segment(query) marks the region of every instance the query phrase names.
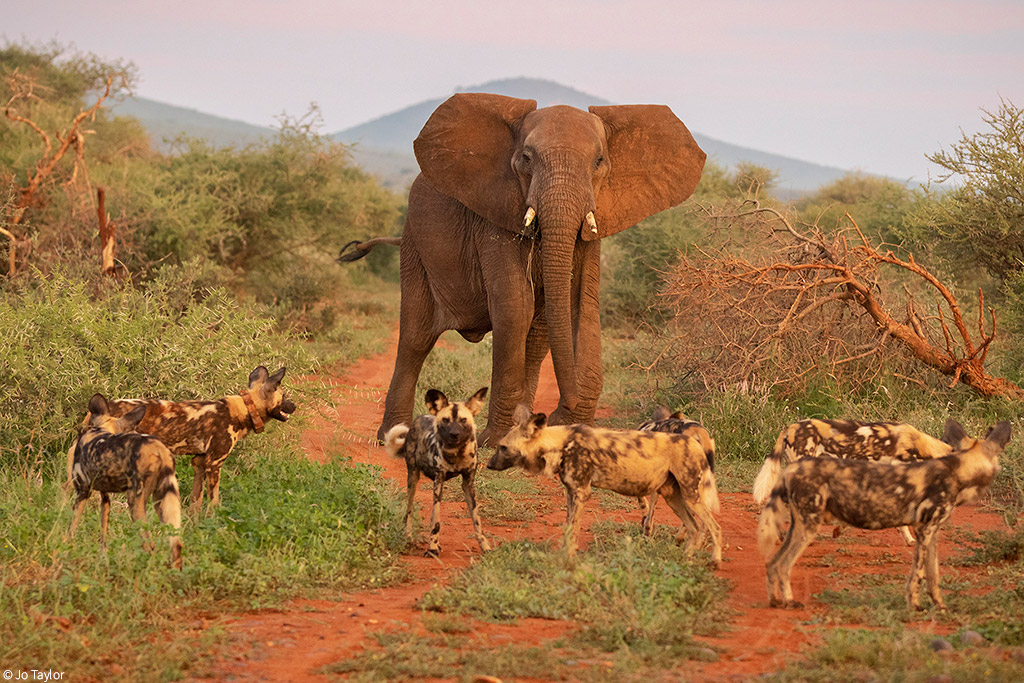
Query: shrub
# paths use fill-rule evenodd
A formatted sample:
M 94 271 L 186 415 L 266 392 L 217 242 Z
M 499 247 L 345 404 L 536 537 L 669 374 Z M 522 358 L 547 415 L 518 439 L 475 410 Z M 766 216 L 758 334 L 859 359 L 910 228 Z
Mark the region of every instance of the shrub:
M 0 300 L 0 405 L 0 466 L 14 462 L 40 462 L 63 456 L 92 394 L 98 391 L 109 397 L 156 396 L 178 399 L 210 398 L 239 390 L 256 365 L 288 366 L 293 376 L 310 370 L 316 363 L 303 349 L 275 330 L 275 321 L 259 309 L 239 303 L 223 289 L 207 289 L 193 279 L 199 275 L 194 269 L 163 269 L 146 290 L 99 281 L 99 292 L 93 298 L 89 285 L 59 272 L 8 289 Z

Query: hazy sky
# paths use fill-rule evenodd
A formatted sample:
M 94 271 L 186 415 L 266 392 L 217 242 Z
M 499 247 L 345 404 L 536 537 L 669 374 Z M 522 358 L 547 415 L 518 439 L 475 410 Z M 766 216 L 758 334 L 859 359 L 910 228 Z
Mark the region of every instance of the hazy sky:
M 134 60 L 141 74 L 137 95 L 261 125 L 272 125 L 277 114 L 301 115 L 312 101 L 319 103 L 329 133 L 454 90 L 500 78 L 523 76 L 550 79 L 617 103 L 667 103 L 692 130 L 732 143 L 830 165 L 925 181 L 930 167 L 924 156 L 981 127 L 981 108 L 996 110 L 1002 97 L 1024 107 L 1024 3 L 1019 0 L 835 0 L 789 1 L 523 0 L 514 3 L 479 0 L 368 1 L 330 0 L 0 0 L 0 33 L 9 40 L 60 41 L 104 57 Z

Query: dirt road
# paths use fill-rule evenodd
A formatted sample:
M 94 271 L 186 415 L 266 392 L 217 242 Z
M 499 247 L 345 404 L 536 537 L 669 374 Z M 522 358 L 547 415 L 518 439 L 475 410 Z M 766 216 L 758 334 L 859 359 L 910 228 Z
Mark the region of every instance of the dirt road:
M 440 560 L 423 558 L 416 547 L 401 559 L 411 579 L 397 586 L 348 594 L 343 601 L 296 600 L 280 610 L 239 615 L 226 622 L 232 655 L 216 663 L 217 678 L 269 681 L 327 681 L 329 677 L 318 672 L 322 667 L 345 659 L 374 644 L 367 634 L 398 629 L 427 635 L 416 600 L 479 557 L 462 501 L 443 503 L 445 545 Z M 794 594 L 805 597 L 806 609 L 782 610 L 767 608 L 764 567 L 754 541 L 757 513 L 749 493 L 722 494 L 721 522 L 726 549 L 720 575 L 733 583 L 728 606 L 736 613 L 728 631 L 720 637 L 703 639 L 720 651 L 718 662 L 686 662 L 680 671 L 698 680 L 744 680 L 779 668 L 818 640 L 815 628 L 806 625 L 829 608 L 810 596 L 828 588 L 842 588 L 845 582 L 835 577 L 836 567 L 822 557 L 837 550 L 835 544 L 823 541 L 812 545 L 794 572 Z M 405 489 L 405 461 L 390 458 L 382 448 L 372 443 L 383 411 L 383 396 L 390 378 L 395 349 L 362 361 L 343 376 L 329 380 L 342 407 L 336 417 L 314 426 L 304 434 L 304 447 L 311 458 L 318 459 L 339 440 L 353 460 L 382 466 L 386 477 Z M 846 529 L 852 541 L 843 544 L 843 574 L 883 573 L 905 582 L 911 555 L 895 530 L 869 533 Z M 548 499 L 535 520 L 506 527 L 485 524 L 485 531 L 493 540 L 527 539 L 541 541 L 558 538 L 564 515 L 564 496 L 556 482 L 543 482 L 540 487 Z M 574 628 L 573 622 L 530 619 L 506 626 L 474 621 L 473 638 L 511 639 L 523 645 L 554 639 Z M 975 507 L 964 507 L 953 518 L 957 525 L 973 528 L 1002 528 L 1000 519 Z M 543 368 L 536 409 L 550 413 L 558 400 L 550 359 Z M 594 504 L 587 509 L 584 525 L 587 530 L 596 520 L 639 521 L 638 510 L 602 510 Z M 422 518 L 429 518 L 429 493 L 422 487 L 417 498 Z M 677 526 L 677 520 L 661 505 L 656 523 Z M 922 632 L 944 632 L 943 626 L 926 621 L 913 626 Z M 954 552 L 953 543 L 944 538 L 940 551 L 944 557 Z M 584 548 L 593 537 L 584 532 L 580 541 Z M 956 567 L 950 571 L 964 575 L 971 570 Z

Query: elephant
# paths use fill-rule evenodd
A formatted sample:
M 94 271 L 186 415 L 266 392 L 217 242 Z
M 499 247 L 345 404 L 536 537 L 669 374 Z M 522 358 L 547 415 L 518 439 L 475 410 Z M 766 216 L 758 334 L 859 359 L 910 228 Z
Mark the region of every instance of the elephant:
M 648 216 L 681 203 L 695 191 L 706 157 L 684 124 L 664 105 L 591 106 L 587 112 L 564 104 L 537 109 L 537 101 L 484 93 L 459 93 L 444 101 L 431 115 L 413 144 L 420 171 L 410 189 L 407 217 L 400 242 L 401 301 L 398 351 L 378 439 L 396 424 L 411 421 L 415 386 L 424 361 L 442 332 L 453 329 L 474 343 L 493 330 L 492 395 L 487 426 L 479 442 L 494 446 L 511 426 L 516 404 L 533 404 L 542 361 L 550 348 L 560 402 L 548 419 L 551 424 L 592 423 L 603 382 L 599 309 L 600 239 L 632 226 Z M 365 254 L 380 238 L 361 244 L 338 260 L 353 260 Z

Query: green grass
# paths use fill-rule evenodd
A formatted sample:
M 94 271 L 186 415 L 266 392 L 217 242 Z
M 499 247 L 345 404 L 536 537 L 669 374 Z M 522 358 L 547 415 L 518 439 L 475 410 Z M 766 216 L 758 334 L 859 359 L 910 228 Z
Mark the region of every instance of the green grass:
M 658 645 L 691 646 L 693 632 L 714 632 L 722 615 L 719 602 L 726 588 L 701 562 L 691 564 L 667 532 L 649 539 L 640 537 L 638 525 L 606 524 L 596 531 L 595 541 L 572 562 L 560 551 L 551 551 L 547 546 L 526 542 L 507 542 L 442 587 L 429 591 L 420 603 L 427 610 L 470 615 L 481 619 L 502 621 L 524 617 L 577 620 L 584 624 L 581 638 L 610 651 L 633 644 L 646 643 Z
M 851 681 L 899 681 L 916 682 L 937 681 L 941 675 L 952 681 L 1019 681 L 1024 674 L 1024 666 L 989 647 L 965 647 L 954 637 L 949 639 L 955 648 L 947 654 L 936 653 L 928 646 L 933 637 L 904 630 L 893 629 L 871 630 L 837 628 L 824 633 L 825 644 L 810 654 L 807 660 L 791 664 L 782 671 L 766 679 L 778 683 L 827 683 Z
M 398 505 L 393 489 L 371 468 L 335 459 L 323 465 L 307 461 L 297 446 L 297 432 L 282 426 L 250 439 L 234 450 L 222 477 L 222 505 L 209 514 L 187 509 L 183 519 L 184 565 L 181 572 L 168 569 L 166 543 L 157 540 L 155 553 L 145 552 L 138 530 L 115 495 L 107 549 L 99 546 L 98 495 L 87 507 L 73 543 L 64 539 L 71 512 L 70 496 L 60 489 L 60 471 L 1 469 L 0 482 L 5 494 L 0 525 L 0 661 L 13 668 L 53 668 L 105 680 L 173 679 L 202 672 L 201 655 L 216 653 L 218 634 L 191 631 L 196 614 L 215 614 L 276 604 L 287 598 L 304 595 L 330 596 L 355 587 L 385 585 L 402 577 L 396 554 L 404 547 Z M 184 496 L 188 496 L 191 468 L 184 460 L 177 466 Z M 160 540 L 168 533 L 151 512 L 146 528 Z
M 997 646 L 1024 646 L 1024 626 L 1018 616 L 1024 612 L 1024 590 L 1019 581 L 1024 572 L 1024 559 L 1014 554 L 1011 558 L 997 552 L 1002 547 L 1016 548 L 1014 544 L 1005 545 L 1005 539 L 1015 539 L 1013 535 L 958 531 L 955 535 L 959 543 L 967 545 L 956 557 L 940 565 L 941 589 L 948 609 L 944 611 L 930 610 L 924 613 L 907 609 L 905 599 L 906 583 L 910 569 L 909 562 L 894 558 L 885 574 L 853 574 L 838 571 L 832 578 L 844 585 L 824 590 L 815 597 L 830 608 L 815 620 L 823 624 L 856 624 L 874 627 L 897 628 L 904 626 L 908 629 L 925 617 L 953 628 L 969 628 L 983 634 Z M 956 569 L 964 566 L 984 566 L 984 572 Z M 994 535 L 1001 539 L 998 543 L 991 540 Z
M 588 681 L 650 680 L 690 659 L 707 660 L 718 656 L 693 638 L 695 634 L 718 634 L 726 616 L 722 603 L 727 586 L 704 565 L 704 555 L 690 563 L 667 532 L 646 540 L 638 535 L 638 525 L 604 523 L 598 526 L 594 543 L 574 561 L 542 544 L 509 541 L 421 599 L 425 627 L 434 635 L 418 636 L 403 632 L 377 634 L 378 647 L 326 668 L 329 673 L 353 675 L 352 680 L 394 680 L 419 677 L 438 677 L 468 680 L 481 673 L 506 678 L 566 679 Z M 507 622 L 527 617 L 578 621 L 566 636 L 538 644 L 500 644 L 474 636 L 474 621 Z

